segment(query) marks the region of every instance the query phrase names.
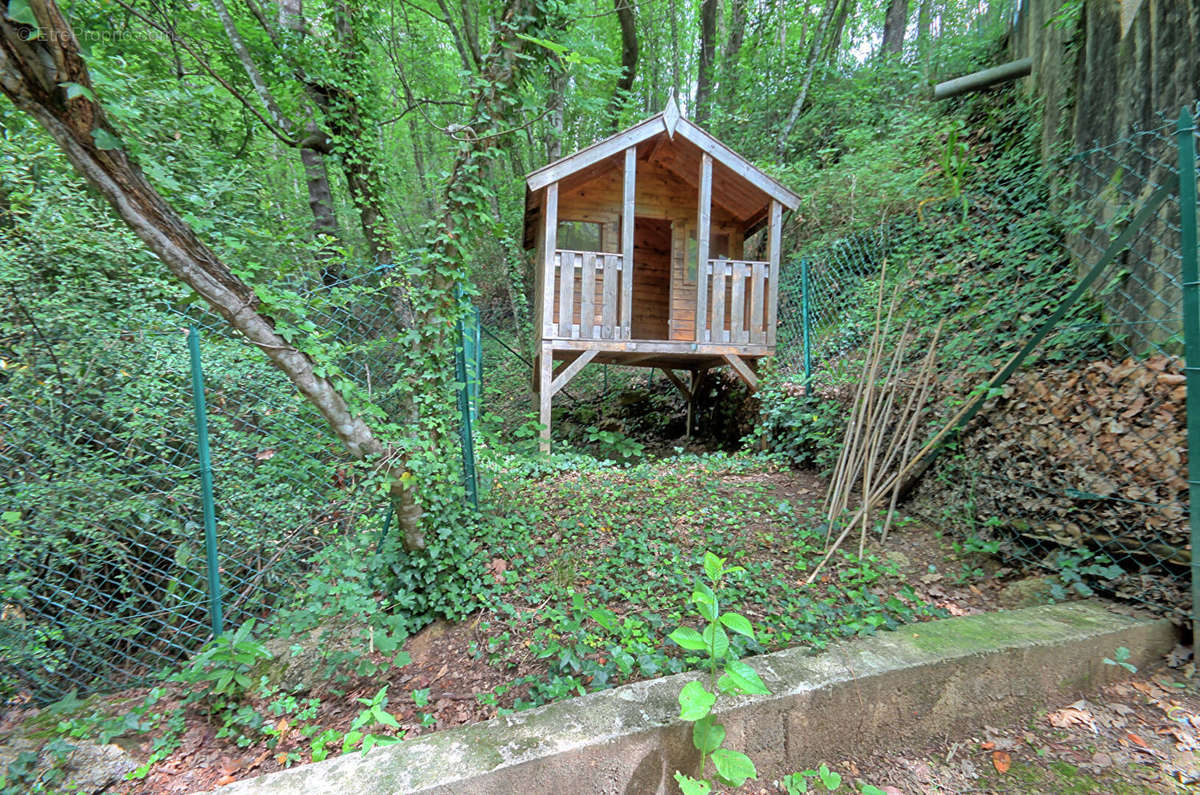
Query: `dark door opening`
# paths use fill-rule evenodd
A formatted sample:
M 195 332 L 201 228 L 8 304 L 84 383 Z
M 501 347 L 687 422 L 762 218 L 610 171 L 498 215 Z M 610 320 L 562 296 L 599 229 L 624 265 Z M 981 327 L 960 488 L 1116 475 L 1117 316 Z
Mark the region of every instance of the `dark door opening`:
M 653 340 L 669 340 L 670 268 L 671 229 L 669 220 L 635 217 L 634 232 L 634 256 L 631 334 L 634 339 Z

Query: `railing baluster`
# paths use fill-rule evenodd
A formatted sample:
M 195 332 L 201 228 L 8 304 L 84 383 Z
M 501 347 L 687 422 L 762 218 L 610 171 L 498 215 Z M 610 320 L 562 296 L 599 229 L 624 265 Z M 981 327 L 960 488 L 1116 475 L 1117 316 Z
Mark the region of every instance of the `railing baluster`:
M 595 338 L 595 318 L 594 299 L 596 276 L 596 262 L 597 254 L 593 252 L 584 252 L 582 256 L 581 287 L 581 308 L 579 322 L 581 338 L 588 339 Z M 603 254 L 598 255 L 603 258 Z

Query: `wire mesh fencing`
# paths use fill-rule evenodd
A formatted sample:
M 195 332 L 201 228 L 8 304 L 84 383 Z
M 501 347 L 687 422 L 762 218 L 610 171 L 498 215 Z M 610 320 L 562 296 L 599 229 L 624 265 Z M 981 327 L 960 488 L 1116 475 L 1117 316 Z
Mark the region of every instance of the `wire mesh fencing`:
M 1152 608 L 1184 622 L 1193 614 L 1185 336 L 1200 335 L 1200 319 L 1184 319 L 1185 267 L 1196 251 L 1181 239 L 1182 218 L 1195 218 L 1194 199 L 1180 189 L 1179 144 L 1194 135 L 1187 125 L 1163 118 L 1160 124 L 1064 159 L 1048 172 L 1029 159 L 985 160 L 961 194 L 923 207 L 920 213 L 792 261 L 780 281 L 780 365 L 796 379 L 805 377 L 802 335 L 784 329 L 809 329 L 811 379 L 816 395 L 837 395 L 836 385 L 858 379 L 864 344 L 873 327 L 877 295 L 896 296 L 893 349 L 906 322 L 910 343 L 892 377 L 908 381 L 940 328 L 936 359 L 937 387 L 918 440 L 928 440 L 977 396 L 980 410 L 942 451 L 938 464 L 921 479 L 913 509 L 952 526 L 1013 562 L 1053 571 L 1052 591 L 1101 592 Z M 983 396 L 977 390 L 1001 371 L 1005 375 Z M 808 295 L 794 296 L 808 270 Z
M 283 374 L 214 315 L 196 305 L 155 303 L 85 334 L 57 316 L 47 296 L 12 293 L 0 306 L 6 320 L 0 331 L 0 566 L 0 695 L 23 693 L 41 702 L 69 693 L 108 689 L 133 683 L 195 652 L 214 632 L 214 596 L 227 624 L 236 626 L 251 618 L 269 625 L 276 610 L 305 587 L 315 553 L 382 506 L 356 483 L 356 470 L 325 422 Z M 295 318 L 313 338 L 343 343 L 336 367 L 388 406 L 399 357 L 396 317 L 388 275 L 378 270 L 330 284 L 291 282 L 305 310 Z M 218 567 L 215 594 L 206 555 L 198 419 L 207 430 L 214 495 L 212 518 Z M 207 416 L 198 417 L 193 398 L 194 367 L 202 371 Z M 197 332 L 199 360 L 189 355 L 189 326 Z M 478 345 L 467 352 L 476 373 Z

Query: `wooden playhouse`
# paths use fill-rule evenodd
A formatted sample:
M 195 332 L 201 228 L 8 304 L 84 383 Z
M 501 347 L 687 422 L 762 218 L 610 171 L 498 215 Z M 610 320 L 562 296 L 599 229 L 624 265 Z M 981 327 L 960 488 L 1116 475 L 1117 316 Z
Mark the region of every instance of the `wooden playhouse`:
M 774 353 L 782 210 L 795 210 L 800 198 L 684 117 L 672 100 L 664 111 L 591 146 L 530 173 L 526 178 L 525 247 L 536 249 L 535 331 L 538 343 L 534 382 L 539 398 L 544 450 L 550 447 L 551 398 L 590 362 L 661 368 L 691 403 L 701 372 L 726 364 L 754 390 L 758 358 Z M 766 259 L 746 259 L 746 239 L 766 227 Z M 677 371 L 691 373 L 688 384 Z

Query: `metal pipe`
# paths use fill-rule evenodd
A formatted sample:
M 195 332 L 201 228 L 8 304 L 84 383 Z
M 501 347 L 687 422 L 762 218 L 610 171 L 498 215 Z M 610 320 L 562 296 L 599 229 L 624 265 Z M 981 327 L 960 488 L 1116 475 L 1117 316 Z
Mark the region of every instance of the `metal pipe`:
M 1032 57 L 1018 60 L 970 74 L 937 84 L 934 89 L 933 99 L 937 100 L 952 97 L 967 92 L 981 89 L 1029 75 L 1032 70 Z
M 1200 268 L 1197 256 L 1197 218 L 1195 124 L 1189 110 L 1185 107 L 1181 112 L 1177 130 L 1179 181 L 1182 302 L 1185 345 L 1185 372 L 1187 388 L 1186 406 L 1187 428 L 1190 538 L 1192 553 L 1190 564 L 1192 597 L 1193 646 L 1200 637 L 1200 555 L 1195 551 L 1200 550 Z
M 223 631 L 223 613 L 216 540 L 215 513 L 211 456 L 208 437 L 205 392 L 198 329 L 194 324 L 189 327 L 188 339 L 191 369 L 194 413 L 200 469 L 202 508 L 205 538 L 207 577 L 211 625 L 214 637 L 219 637 Z

